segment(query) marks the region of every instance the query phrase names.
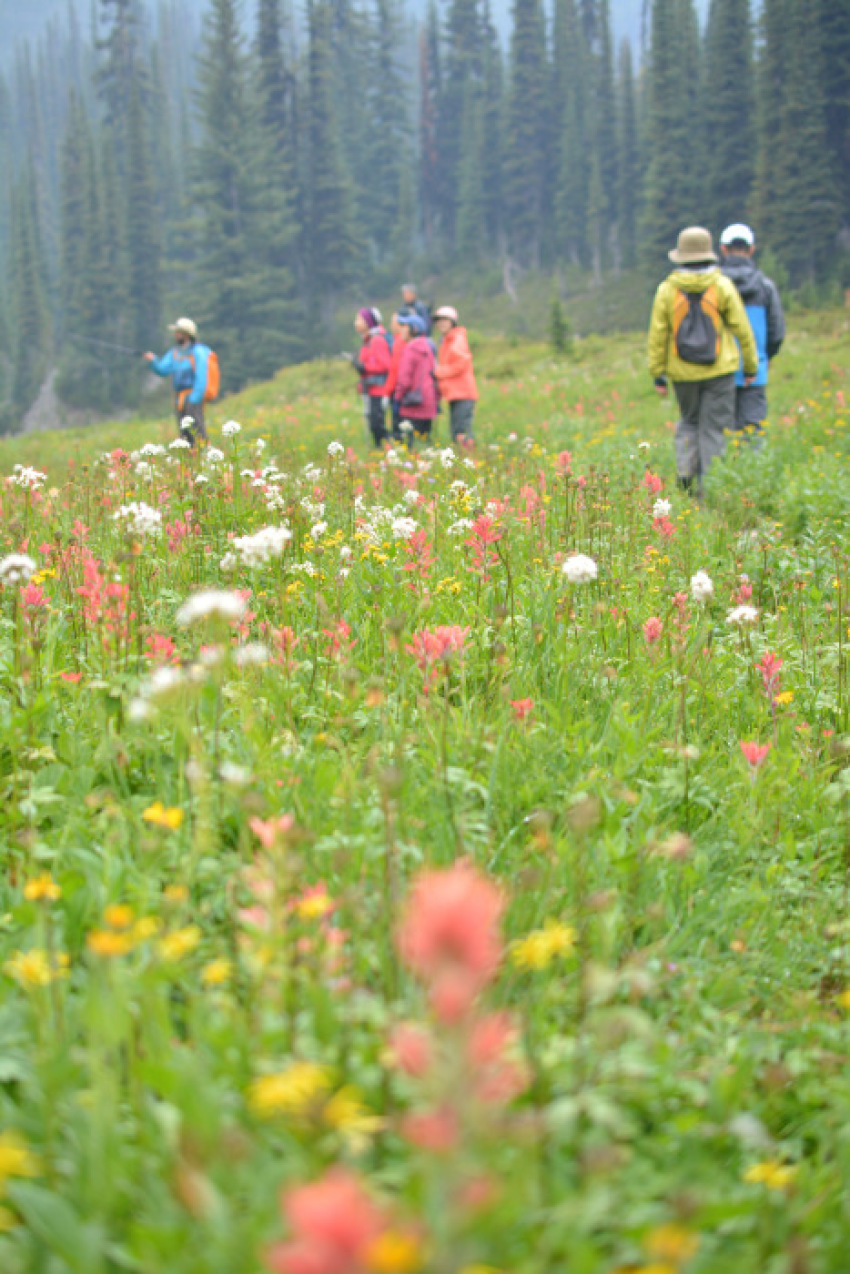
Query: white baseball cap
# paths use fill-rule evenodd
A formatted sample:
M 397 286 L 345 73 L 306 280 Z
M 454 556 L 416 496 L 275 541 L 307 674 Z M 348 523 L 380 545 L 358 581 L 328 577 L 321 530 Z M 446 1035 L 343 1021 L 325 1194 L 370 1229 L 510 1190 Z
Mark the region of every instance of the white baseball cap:
M 755 245 L 755 235 L 752 229 L 747 225 L 743 223 L 735 223 L 726 227 L 721 234 L 720 241 L 721 245 L 728 246 L 736 242 L 743 242 L 750 248 Z
M 432 318 L 435 320 L 444 319 L 448 320 L 457 325 L 459 319 L 458 312 L 453 306 L 441 306 L 433 312 Z
M 177 321 L 169 326 L 169 331 L 178 332 L 188 336 L 193 339 L 197 339 L 197 326 L 192 319 L 185 317 L 179 317 Z

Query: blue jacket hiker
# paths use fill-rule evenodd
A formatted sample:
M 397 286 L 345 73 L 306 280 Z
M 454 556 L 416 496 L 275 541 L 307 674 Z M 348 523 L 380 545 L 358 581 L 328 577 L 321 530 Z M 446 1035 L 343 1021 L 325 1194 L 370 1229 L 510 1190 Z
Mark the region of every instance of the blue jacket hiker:
M 174 333 L 174 347 L 158 359 L 152 352 L 144 356 L 152 372 L 161 377 L 171 377 L 174 394 L 174 403 L 180 436 L 193 444 L 196 436 L 205 441 L 207 437 L 204 415 L 204 404 L 208 395 L 211 350 L 197 340 L 197 325 L 190 318 L 180 318 L 168 329 Z
M 758 372 L 750 386 L 744 386 L 743 370 L 739 369 L 736 379 L 736 431 L 749 430 L 755 436 L 763 435 L 761 427 L 768 414 L 767 388 L 770 362 L 780 350 L 786 331 L 784 314 L 776 285 L 754 264 L 755 236 L 750 227 L 744 224 L 734 224 L 726 228 L 721 236 L 722 272 L 734 283 L 744 304 L 756 342 L 758 354 Z

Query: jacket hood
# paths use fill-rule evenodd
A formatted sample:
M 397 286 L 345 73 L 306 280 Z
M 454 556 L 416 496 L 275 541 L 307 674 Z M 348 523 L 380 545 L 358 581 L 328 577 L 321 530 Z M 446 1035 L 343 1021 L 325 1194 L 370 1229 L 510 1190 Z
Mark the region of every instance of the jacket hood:
M 712 265 L 697 269 L 677 269 L 669 277 L 669 282 L 676 288 L 686 292 L 704 292 L 716 279 L 720 272 L 717 266 Z
M 726 258 L 723 264 L 723 272 L 735 285 L 745 303 L 750 300 L 754 300 L 761 296 L 761 279 L 760 272 L 751 258 L 738 255 Z

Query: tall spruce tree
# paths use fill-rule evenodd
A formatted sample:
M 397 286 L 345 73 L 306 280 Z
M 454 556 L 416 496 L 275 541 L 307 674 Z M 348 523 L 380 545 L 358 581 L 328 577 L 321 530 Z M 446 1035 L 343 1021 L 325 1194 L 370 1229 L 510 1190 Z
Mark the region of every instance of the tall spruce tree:
M 546 173 L 546 142 L 548 134 L 546 100 L 547 66 L 544 16 L 541 0 L 514 0 L 514 26 L 511 53 L 511 78 L 507 117 L 504 181 L 510 248 L 517 260 L 529 267 L 540 264 Z
M 755 77 L 750 0 L 711 0 L 704 44 L 704 70 L 701 114 L 712 142 L 704 157 L 707 222 L 716 232 L 732 221 L 740 221 L 745 217 L 754 177 L 754 157 L 756 153 L 756 122 Z
M 638 119 L 631 45 L 627 39 L 620 46 L 618 94 L 618 191 L 617 196 L 619 241 L 623 265 L 631 269 L 636 263 L 637 232 L 637 221 L 640 187 L 640 161 L 638 147 Z
M 850 2 L 846 0 L 819 0 L 819 19 L 821 62 L 821 80 L 826 116 L 826 139 L 838 188 L 841 221 L 844 228 L 850 227 Z
M 200 312 L 206 337 L 219 351 L 226 385 L 234 387 L 271 374 L 282 364 L 291 335 L 291 277 L 279 258 L 281 225 L 269 200 L 269 186 L 265 178 L 266 153 L 263 132 L 249 92 L 247 59 L 235 0 L 213 0 L 200 67 L 198 100 L 201 134 L 195 157 L 195 204 L 202 220 L 201 236 L 203 251 L 199 264 Z
M 131 90 L 128 105 L 126 136 L 127 162 L 125 185 L 125 221 L 127 232 L 128 258 L 126 312 L 131 343 L 138 349 L 147 349 L 157 343 L 161 319 L 161 282 L 160 273 L 161 247 L 155 179 L 153 169 L 148 114 L 143 101 L 141 84 L 137 79 Z
M 375 7 L 372 49 L 370 53 L 373 69 L 370 78 L 368 109 L 370 124 L 368 147 L 369 170 L 373 176 L 370 189 L 368 225 L 375 260 L 381 264 L 392 254 L 395 224 L 399 214 L 402 188 L 409 163 L 410 132 L 405 87 L 398 69 L 398 47 L 400 42 L 399 17 L 392 0 L 374 0 Z M 374 181 L 374 174 L 380 174 L 379 180 Z
M 589 58 L 579 11 L 575 0 L 556 0 L 553 37 L 553 73 L 551 95 L 556 140 L 550 152 L 553 168 L 550 180 L 554 189 L 552 238 L 556 254 L 576 264 L 585 263 L 587 256 L 587 222 L 591 173 L 589 136 L 590 94 Z
M 440 104 L 442 100 L 442 74 L 439 24 L 436 5 L 430 0 L 426 22 L 419 35 L 419 171 L 418 193 L 421 210 L 423 239 L 426 249 L 434 252 L 444 207 L 441 197 L 442 187 Z
M 331 36 L 331 15 L 327 0 L 310 0 L 308 11 L 308 75 L 305 130 L 306 168 L 306 217 L 304 243 L 305 257 L 309 264 L 309 302 L 314 320 L 326 325 L 332 321 L 334 304 L 342 290 L 357 277 L 358 241 L 354 218 L 354 200 L 351 182 L 343 162 L 342 147 L 332 87 L 334 64 Z
M 29 162 L 12 195 L 12 235 L 11 288 L 14 314 L 12 400 L 18 421 L 35 400 L 50 368 L 52 355 L 52 337 L 43 246 L 41 235 L 34 167 Z
M 478 112 L 478 91 L 481 74 L 482 28 L 479 0 L 450 0 L 446 21 L 445 73 L 441 80 L 438 110 L 438 148 L 440 161 L 439 184 L 440 218 L 448 245 L 453 246 L 456 240 L 458 211 L 461 191 L 462 139 L 465 134 L 468 146 L 476 126 L 473 121 L 466 119 L 467 113 Z

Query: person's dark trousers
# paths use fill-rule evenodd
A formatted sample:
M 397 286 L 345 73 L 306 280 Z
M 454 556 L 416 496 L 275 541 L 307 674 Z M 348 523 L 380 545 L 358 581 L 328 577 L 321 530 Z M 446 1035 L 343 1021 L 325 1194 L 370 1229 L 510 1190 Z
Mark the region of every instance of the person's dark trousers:
M 726 433 L 735 430 L 735 376 L 731 374 L 690 382 L 673 382 L 681 417 L 676 426 L 674 442 L 678 479 L 687 490 L 695 485 L 697 496 L 702 494 L 704 478 L 713 460 L 724 455 L 726 447 Z
M 179 436 L 194 446 L 197 439 L 205 443 L 209 440 L 204 417 L 204 407 L 202 402 L 201 404 L 187 404 L 181 409 L 177 403 L 176 412 Z
M 745 439 L 754 449 L 761 450 L 765 441 L 763 422 L 767 419 L 768 409 L 766 387 L 761 385 L 751 385 L 736 388 L 736 409 L 735 436 L 740 439 Z
M 389 436 L 386 427 L 386 417 L 382 397 L 368 396 L 367 417 L 374 442 L 375 447 L 380 449 Z
M 391 407 L 392 427 L 392 436 L 394 441 L 399 442 L 403 442 L 403 436 L 400 428 L 401 420 L 401 405 L 393 398 Z
M 453 441 L 465 441 L 470 443 L 474 440 L 473 435 L 473 422 L 476 404 L 474 400 L 459 400 L 450 402 L 450 428 Z
M 414 437 L 424 439 L 430 439 L 432 430 L 433 420 L 428 420 L 414 419 L 402 417 L 403 420 L 406 420 L 413 429 L 401 430 L 401 424 L 400 429 L 404 437 L 408 449 L 411 448 Z

